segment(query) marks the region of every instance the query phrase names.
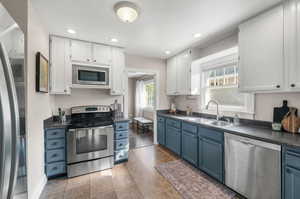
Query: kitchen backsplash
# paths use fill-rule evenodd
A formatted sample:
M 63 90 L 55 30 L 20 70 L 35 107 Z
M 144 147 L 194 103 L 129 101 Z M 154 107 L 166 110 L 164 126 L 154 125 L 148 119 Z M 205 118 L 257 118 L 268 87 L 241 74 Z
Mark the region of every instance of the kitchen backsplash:
M 253 119 L 263 121 L 270 121 L 270 123 L 273 119 L 273 108 L 276 107 L 281 106 L 284 99 L 288 100 L 289 106 L 292 107 L 298 108 L 300 111 L 300 93 L 278 93 L 276 94 L 256 94 L 255 97 L 255 113 L 254 118 L 249 115 L 240 113 L 239 116 L 242 118 L 249 119 Z M 194 112 L 202 112 L 201 107 L 201 97 L 199 96 L 178 96 L 174 98 L 174 99 L 177 109 L 182 110 L 186 110 L 187 106 L 191 107 Z M 235 115 L 232 113 L 224 113 L 221 109 L 221 114 L 224 114 L 230 116 Z
M 72 89 L 72 95 L 55 95 L 54 98 L 54 106 L 55 112 L 59 107 L 67 110 L 66 114 L 70 114 L 70 108 L 75 106 L 92 105 L 109 105 L 113 103 L 117 99 L 119 104 L 120 102 L 123 106 L 123 96 L 112 96 L 109 94 L 109 90 L 89 89 Z

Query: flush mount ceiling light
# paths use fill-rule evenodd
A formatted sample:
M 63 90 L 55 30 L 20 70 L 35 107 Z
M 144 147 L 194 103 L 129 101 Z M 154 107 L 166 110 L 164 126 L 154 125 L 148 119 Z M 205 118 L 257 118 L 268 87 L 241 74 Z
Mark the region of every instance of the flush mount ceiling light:
M 139 9 L 137 5 L 131 2 L 127 1 L 122 1 L 117 3 L 116 3 L 114 7 L 114 10 L 116 14 L 120 20 L 126 23 L 131 23 L 135 21 L 138 18 L 139 14 Z

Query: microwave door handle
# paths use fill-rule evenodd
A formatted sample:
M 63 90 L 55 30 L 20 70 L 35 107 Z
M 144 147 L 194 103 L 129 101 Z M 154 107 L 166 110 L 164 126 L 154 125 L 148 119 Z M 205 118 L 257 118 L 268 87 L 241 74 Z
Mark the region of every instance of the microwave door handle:
M 1 42 L 0 44 L 0 57 L 2 61 L 3 59 L 3 65 L 4 73 L 7 78 L 6 77 L 7 81 L 8 92 L 10 99 L 11 114 L 12 124 L 12 130 L 11 139 L 12 137 L 11 145 L 12 143 L 11 152 L 12 157 L 11 164 L 11 172 L 9 190 L 8 194 L 8 198 L 13 198 L 14 190 L 16 183 L 19 163 L 20 141 L 20 126 L 19 111 L 17 95 L 14 79 L 11 65 L 7 54 L 4 46 Z
M 8 198 L 8 193 L 11 185 L 10 181 L 11 165 L 11 157 L 12 135 L 12 118 L 9 95 L 4 68 L 5 63 L 3 48 L 0 48 L 0 123 L 1 121 L 0 129 L 1 127 L 0 144 L 1 149 L 0 152 L 0 179 L 0 198 Z M 2 45 L 0 42 L 0 46 Z

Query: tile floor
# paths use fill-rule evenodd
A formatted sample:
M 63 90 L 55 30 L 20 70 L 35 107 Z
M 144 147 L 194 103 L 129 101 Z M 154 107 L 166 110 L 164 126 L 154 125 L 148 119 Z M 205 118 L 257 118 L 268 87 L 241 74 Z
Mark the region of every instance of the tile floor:
M 168 151 L 158 146 L 149 146 L 130 150 L 129 161 L 125 163 L 117 165 L 112 169 L 107 170 L 69 179 L 65 178 L 50 180 L 46 186 L 42 194 L 41 199 L 144 199 L 173 199 L 182 198 L 179 194 L 166 179 L 163 178 L 156 170 L 154 166 L 160 163 L 174 160 L 178 158 Z

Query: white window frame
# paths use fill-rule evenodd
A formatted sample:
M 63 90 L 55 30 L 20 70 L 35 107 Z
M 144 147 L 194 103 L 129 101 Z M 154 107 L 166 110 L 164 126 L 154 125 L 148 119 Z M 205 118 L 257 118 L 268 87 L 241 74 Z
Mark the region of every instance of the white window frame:
M 205 58 L 200 60 L 199 61 L 201 69 L 201 93 L 203 93 L 201 96 L 201 112 L 212 114 L 215 114 L 217 108 L 216 105 L 212 104 L 210 105 L 209 110 L 206 110 L 205 97 L 205 93 L 207 88 L 205 88 L 206 84 L 204 76 L 204 72 L 210 70 L 228 66 L 236 64 L 238 65 L 238 49 L 237 47 L 235 48 L 229 49 Z M 239 113 L 248 114 L 252 116 L 253 117 L 255 113 L 255 95 L 253 94 L 245 93 L 245 106 L 241 108 L 240 107 L 232 106 L 225 106 L 221 104 L 219 105 L 219 109 L 224 115 L 224 111 L 226 113 Z

